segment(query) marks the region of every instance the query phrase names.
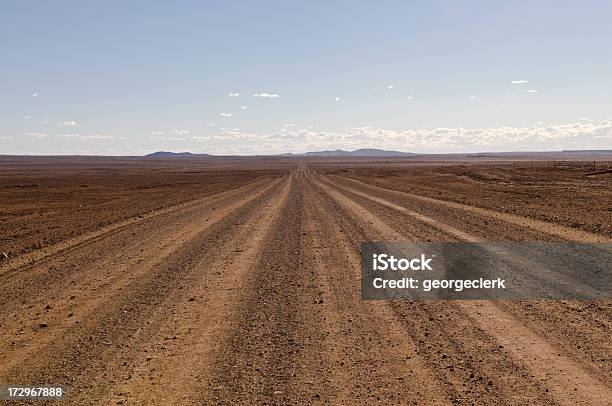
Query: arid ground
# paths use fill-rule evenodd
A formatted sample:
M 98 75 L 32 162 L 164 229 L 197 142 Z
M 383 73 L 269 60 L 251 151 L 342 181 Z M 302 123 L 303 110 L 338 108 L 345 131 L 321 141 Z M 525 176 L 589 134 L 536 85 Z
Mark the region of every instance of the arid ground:
M 62 384 L 68 389 L 67 404 L 347 404 L 612 405 L 612 301 L 364 301 L 360 296 L 359 244 L 368 241 L 612 241 L 612 162 L 506 161 L 455 161 L 271 158 L 146 159 L 142 158 L 34 158 L 0 157 L 0 255 L 5 252 L 0 263 L 0 384 Z

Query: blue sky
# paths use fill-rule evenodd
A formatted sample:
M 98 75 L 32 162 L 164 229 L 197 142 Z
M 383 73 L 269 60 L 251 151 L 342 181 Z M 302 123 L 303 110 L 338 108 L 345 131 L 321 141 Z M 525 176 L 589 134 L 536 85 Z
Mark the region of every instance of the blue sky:
M 446 152 L 609 148 L 612 143 L 612 2 L 581 2 L 393 1 L 182 1 L 164 2 L 4 1 L 0 4 L 0 154 L 139 154 L 160 150 L 242 154 L 292 152 L 323 149 L 372 147 L 421 152 Z

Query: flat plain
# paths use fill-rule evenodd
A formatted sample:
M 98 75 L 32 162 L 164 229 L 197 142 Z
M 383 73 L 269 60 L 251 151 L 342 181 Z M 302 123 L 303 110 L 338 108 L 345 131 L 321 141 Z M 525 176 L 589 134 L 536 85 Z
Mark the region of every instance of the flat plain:
M 468 159 L 462 160 L 311 158 L 292 157 L 167 159 L 82 157 L 0 157 L 0 253 L 7 254 L 0 263 L 0 384 L 65 384 L 70 404 L 511 404 L 612 404 L 611 301 L 365 301 L 360 298 L 359 244 L 369 241 L 551 241 L 612 242 L 612 161 L 572 160 Z

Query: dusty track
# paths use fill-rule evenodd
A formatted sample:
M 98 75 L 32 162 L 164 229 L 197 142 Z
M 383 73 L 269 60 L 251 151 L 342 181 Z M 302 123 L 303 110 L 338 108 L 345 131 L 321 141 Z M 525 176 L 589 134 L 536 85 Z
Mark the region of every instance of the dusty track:
M 359 289 L 359 244 L 364 241 L 405 241 L 558 240 L 603 241 L 606 237 L 538 220 L 507 215 L 368 185 L 347 178 L 320 175 L 302 162 L 283 178 L 260 179 L 240 187 L 115 224 L 22 256 L 0 266 L 0 383 L 59 383 L 67 385 L 71 404 L 602 404 L 612 402 L 610 331 L 612 309 L 609 302 L 374 302 L 361 300 Z

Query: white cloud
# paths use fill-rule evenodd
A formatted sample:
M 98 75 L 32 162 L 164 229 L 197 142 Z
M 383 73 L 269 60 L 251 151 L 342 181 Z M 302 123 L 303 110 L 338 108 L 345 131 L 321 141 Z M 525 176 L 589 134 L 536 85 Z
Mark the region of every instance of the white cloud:
M 60 123 L 56 124 L 59 126 L 70 127 L 76 127 L 79 125 L 76 121 L 72 120 L 68 120 L 70 121 L 64 121 Z
M 207 127 L 215 127 L 216 125 L 216 123 L 212 122 L 208 123 L 207 122 Z
M 538 94 L 539 92 L 539 90 L 533 89 L 529 89 L 527 90 L 521 90 L 517 91 L 520 93 L 531 94 Z
M 86 136 L 86 139 L 94 139 L 109 140 L 124 139 L 124 137 L 120 137 L 104 134 L 94 134 L 92 135 Z
M 244 110 L 248 109 L 248 106 L 245 105 L 240 107 L 242 109 L 240 110 Z
M 387 89 L 388 88 L 390 90 L 394 88 L 394 87 L 392 84 L 388 85 Z
M 280 96 L 277 94 L 271 93 L 267 93 L 263 92 L 265 93 L 256 93 L 253 95 L 254 97 L 267 98 L 277 98 Z
M 41 139 L 46 138 L 49 136 L 45 133 L 35 132 L 29 132 L 25 134 L 25 135 L 37 138 L 37 139 Z
M 427 127 L 425 123 L 412 129 L 403 130 L 379 128 L 368 126 L 355 127 L 339 131 L 324 131 L 309 125 L 305 129 L 288 123 L 277 130 L 267 133 L 256 133 L 236 128 L 226 129 L 215 129 L 213 134 L 193 135 L 186 133 L 167 131 L 168 137 L 152 136 L 151 138 L 159 148 L 171 148 L 173 144 L 181 143 L 186 148 L 200 146 L 211 153 L 254 154 L 293 152 L 301 152 L 326 149 L 341 149 L 376 148 L 425 153 L 479 152 L 578 149 L 601 149 L 608 148 L 612 139 L 612 120 L 597 122 L 590 120 L 578 120 L 567 124 L 546 125 L 540 121 L 523 127 L 468 128 L 458 127 L 448 128 L 444 127 L 438 128 Z M 112 141 L 121 138 L 102 134 L 84 135 L 75 133 L 58 135 L 58 139 L 73 140 L 74 145 L 111 145 Z M 34 133 L 27 133 L 34 137 Z
M 151 135 L 156 136 L 160 136 L 164 134 L 164 132 L 159 130 L 156 130 L 152 131 Z
M 236 97 L 240 96 L 240 93 L 238 92 L 231 92 L 226 96 L 232 97 Z
M 478 97 L 474 95 L 472 95 L 468 97 L 468 100 L 476 100 Z
M 230 113 L 221 112 L 223 113 L 219 113 L 219 116 L 227 118 L 230 117 L 232 117 L 232 114 Z
M 32 97 L 38 97 L 39 95 L 39 93 L 38 92 L 34 92 L 32 95 Z
M 29 115 L 25 115 L 24 114 L 23 119 L 27 120 L 31 118 L 31 116 Z
M 509 83 L 514 84 L 525 84 L 529 82 L 526 80 L 513 80 Z
M 317 131 L 306 129 L 283 128 L 270 134 L 259 134 L 230 131 L 207 137 L 207 141 L 217 141 L 241 140 L 240 148 L 243 153 L 303 152 L 308 150 L 374 148 L 403 150 L 417 152 L 451 152 L 545 150 L 604 148 L 612 137 L 612 122 L 605 121 L 600 123 L 584 122 L 546 126 L 479 128 L 468 129 L 460 127 L 452 128 L 427 128 L 424 122 L 422 128 L 400 131 L 367 127 L 358 127 L 339 132 Z
M 413 100 L 414 99 L 413 96 L 410 96 L 406 97 L 406 100 Z
M 102 134 L 83 135 L 76 133 L 69 134 L 59 134 L 54 137 L 75 140 L 93 140 L 91 139 L 98 140 L 121 140 L 125 137 L 119 137 L 110 135 Z
M 14 137 L 6 136 L 2 136 L 1 135 L 0 140 L 12 140 L 13 138 Z
M 189 130 L 183 129 L 173 129 L 171 132 L 171 134 L 177 136 L 181 136 L 189 134 Z
M 335 97 L 335 101 L 339 101 L 342 99 L 339 97 Z

